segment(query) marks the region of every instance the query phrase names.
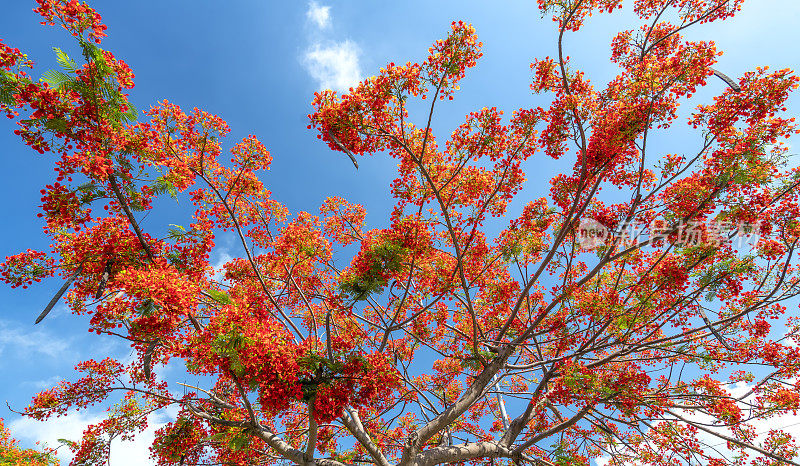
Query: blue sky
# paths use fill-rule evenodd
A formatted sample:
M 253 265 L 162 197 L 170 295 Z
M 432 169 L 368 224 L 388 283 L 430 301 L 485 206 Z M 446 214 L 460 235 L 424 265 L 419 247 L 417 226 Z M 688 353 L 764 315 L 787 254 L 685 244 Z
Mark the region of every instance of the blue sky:
M 93 3 L 109 27 L 104 46 L 129 63 L 137 77 L 131 100 L 141 111 L 166 98 L 190 110 L 193 106 L 222 116 L 232 128 L 229 142 L 256 133 L 275 156 L 266 181 L 276 198 L 291 209 L 316 212 L 323 198 L 337 194 L 366 206 L 370 226 L 382 226 L 391 203 L 387 195 L 394 168 L 393 160 L 380 156 L 360 160 L 357 172 L 343 154 L 330 152 L 306 127 L 312 93 L 324 86 L 346 87 L 354 80 L 374 74 L 385 63 L 423 60 L 430 44 L 445 34 L 454 19 L 473 23 L 484 45 L 484 57 L 468 75 L 454 101 L 440 107 L 433 124 L 441 139 L 463 120 L 465 113 L 491 105 L 507 111 L 546 104 L 546 96 L 533 96 L 528 89 L 532 59 L 555 54 L 555 24 L 538 13 L 535 0 L 403 2 L 349 1 L 292 2 L 179 0 Z M 124 358 L 128 348 L 112 340 L 88 336 L 84 320 L 58 309 L 36 328 L 32 322 L 60 283 L 52 280 L 26 290 L 0 287 L 0 399 L 21 410 L 35 391 L 70 375 L 75 362 L 110 352 Z M 800 0 L 750 0 L 736 19 L 697 28 L 688 35 L 693 39 L 713 39 L 725 53 L 717 68 L 735 77 L 756 66 L 800 68 L 800 30 Z M 51 157 L 34 154 L 15 138 L 10 120 L 0 122 L 1 204 L 0 258 L 29 248 L 46 249 L 48 243 L 35 216 L 41 187 L 52 179 Z M 75 50 L 69 37 L 60 29 L 40 26 L 29 0 L 5 0 L 0 17 L 0 38 L 36 60 L 38 74 L 54 65 L 52 46 Z M 628 13 L 592 17 L 584 31 L 566 37 L 567 52 L 599 87 L 616 73 L 608 60 L 610 39 L 617 30 L 637 27 Z M 79 435 L 81 428 L 98 414 L 93 411 L 41 426 L 23 420 L 0 404 L 0 413 L 25 443 Z M 527 166 L 530 180 L 522 199 L 538 198 L 549 186 L 546 180 L 562 166 L 538 156 Z M 689 151 L 700 137 L 678 124 L 679 129 L 661 137 L 665 152 Z M 146 454 L 140 444 L 127 447 L 127 453 L 112 453 L 112 466 L 143 463 Z M 145 227 L 162 229 L 167 223 L 181 223 L 164 214 L 147 219 Z M 221 237 L 215 260 L 237 253 L 232 243 Z M 696 104 L 723 90 L 721 82 L 696 95 Z M 790 112 L 800 116 L 800 100 L 795 96 Z M 166 415 L 153 421 L 164 422 Z

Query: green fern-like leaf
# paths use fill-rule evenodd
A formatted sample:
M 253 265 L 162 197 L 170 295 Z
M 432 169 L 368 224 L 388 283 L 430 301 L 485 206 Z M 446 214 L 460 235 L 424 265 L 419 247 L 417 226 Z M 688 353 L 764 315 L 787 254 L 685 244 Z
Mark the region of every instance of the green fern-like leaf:
M 167 193 L 174 199 L 177 199 L 177 190 L 171 181 L 167 178 L 163 176 L 159 176 L 153 182 L 150 187 L 154 194 L 159 195 Z
M 89 42 L 81 41 L 81 46 L 83 50 L 84 57 L 88 60 L 95 62 L 99 65 L 106 65 L 105 57 L 101 48 L 96 45 Z
M 72 80 L 68 75 L 57 70 L 49 70 L 42 76 L 41 81 L 42 81 L 57 89 L 64 88 L 65 84 Z
M 209 288 L 208 293 L 213 299 L 219 303 L 224 305 L 228 305 L 232 303 L 230 296 L 226 293 L 222 291 L 210 289 Z
M 138 119 L 138 111 L 134 105 L 127 103 L 128 108 L 127 111 L 121 114 L 122 116 L 121 120 L 130 123 L 135 123 Z
M 13 97 L 13 93 L 8 89 L 2 86 L 2 81 L 0 81 L 0 103 L 8 106 L 12 106 L 15 102 Z
M 67 132 L 68 124 L 66 120 L 59 118 L 49 119 L 43 120 L 44 127 L 50 130 L 55 131 L 62 133 Z
M 57 58 L 57 62 L 65 71 L 72 72 L 76 71 L 78 67 L 77 63 L 71 58 L 62 50 L 56 47 L 52 49 L 55 51 Z

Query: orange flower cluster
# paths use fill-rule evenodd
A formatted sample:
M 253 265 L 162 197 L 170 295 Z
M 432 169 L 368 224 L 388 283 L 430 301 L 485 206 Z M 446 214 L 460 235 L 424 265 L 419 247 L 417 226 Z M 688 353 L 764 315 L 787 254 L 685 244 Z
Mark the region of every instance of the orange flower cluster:
M 58 24 L 75 36 L 82 37 L 82 34 L 87 33 L 89 39 L 100 44 L 102 37 L 106 36 L 105 31 L 108 27 L 101 22 L 101 16 L 84 2 L 80 2 L 77 0 L 36 0 L 39 6 L 33 10 L 45 19 L 41 24 L 50 25 Z

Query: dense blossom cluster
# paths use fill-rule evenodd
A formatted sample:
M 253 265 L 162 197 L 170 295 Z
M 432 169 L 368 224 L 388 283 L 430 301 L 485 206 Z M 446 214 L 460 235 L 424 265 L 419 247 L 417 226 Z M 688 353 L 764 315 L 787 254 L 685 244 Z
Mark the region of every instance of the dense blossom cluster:
M 42 24 L 49 25 L 58 24 L 77 37 L 82 37 L 82 34 L 88 33 L 88 38 L 100 44 L 102 37 L 106 36 L 105 31 L 108 27 L 101 22 L 101 16 L 92 8 L 85 3 L 74 0 L 64 1 L 42 0 L 36 0 L 39 6 L 33 10 L 44 18 Z
M 26 252 L 7 257 L 0 272 L 4 282 L 10 284 L 13 288 L 20 287 L 26 288 L 35 282 L 38 282 L 47 277 L 53 275 L 54 271 L 55 260 L 43 252 L 28 249 Z
M 58 463 L 54 450 L 48 448 L 43 451 L 38 451 L 34 449 L 25 449 L 20 447 L 19 442 L 11 437 L 11 433 L 0 418 L 0 460 L 2 464 L 15 465 L 46 466 L 57 465 Z

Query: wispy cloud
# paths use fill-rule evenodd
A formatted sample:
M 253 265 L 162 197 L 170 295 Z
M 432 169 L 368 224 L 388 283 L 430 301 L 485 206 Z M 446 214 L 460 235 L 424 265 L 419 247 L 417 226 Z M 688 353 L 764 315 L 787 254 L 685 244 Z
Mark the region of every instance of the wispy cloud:
M 763 418 L 750 421 L 749 424 L 755 428 L 756 435 L 756 443 L 763 442 L 771 430 L 780 429 L 795 439 L 800 438 L 800 414 L 784 414 L 784 415 L 767 418 Z M 706 425 L 709 429 L 723 435 L 731 436 L 727 428 L 714 426 L 716 419 L 704 413 L 679 409 L 677 411 L 681 417 L 691 421 Z M 734 454 L 727 447 L 726 441 L 712 434 L 700 431 L 697 439 L 705 444 L 709 452 L 714 455 L 724 454 L 731 458 Z M 755 400 L 756 394 L 749 392 L 755 385 L 742 382 L 737 382 L 736 384 L 729 386 L 729 393 L 731 397 L 740 398 L 742 402 L 756 404 Z M 595 466 L 607 466 L 610 462 L 611 458 L 607 456 L 603 456 L 594 460 Z M 752 450 L 746 450 L 751 459 L 764 457 Z M 632 466 L 638 466 L 637 463 L 628 463 Z
M 45 379 L 34 381 L 23 381 L 20 385 L 24 387 L 32 387 L 37 390 L 43 390 L 51 388 L 59 384 L 64 378 L 58 375 L 55 375 Z
M 87 426 L 102 421 L 102 416 L 79 412 L 56 418 L 51 418 L 46 423 L 29 418 L 20 418 L 11 422 L 8 426 L 13 436 L 18 439 L 41 443 L 52 448 L 58 447 L 58 456 L 63 465 L 69 463 L 73 456 L 66 447 L 59 447 L 58 439 L 64 439 L 74 441 L 80 440 L 83 432 Z
M 6 321 L 0 321 L 0 355 L 5 356 L 9 353 L 30 357 L 30 355 L 41 355 L 49 357 L 62 359 L 67 354 L 71 353 L 72 348 L 69 340 L 60 338 L 47 331 L 39 329 L 25 329 L 18 325 L 10 323 Z
M 219 250 L 215 252 L 216 258 L 211 264 L 212 270 L 212 275 L 211 279 L 216 282 L 223 282 L 224 278 L 224 265 L 233 259 L 233 255 L 229 254 L 228 249 L 223 247 Z
M 74 412 L 61 417 L 52 418 L 45 422 L 38 421 L 28 418 L 20 418 L 10 422 L 9 427 L 13 436 L 19 439 L 42 443 L 52 447 L 59 447 L 58 439 L 65 439 L 79 442 L 86 427 L 104 420 L 104 416 L 99 413 Z M 175 419 L 177 412 L 174 408 L 150 414 L 148 418 L 148 427 L 142 432 L 137 435 L 133 441 L 123 441 L 116 439 L 112 442 L 110 452 L 110 464 L 114 466 L 134 466 L 151 463 L 149 448 L 155 437 L 155 431 L 162 427 L 167 423 Z M 74 455 L 65 447 L 60 447 L 57 454 L 63 465 L 69 463 Z
M 302 61 L 309 74 L 318 84 L 319 90 L 330 89 L 342 92 L 355 85 L 361 78 L 361 71 L 359 61 L 361 51 L 357 44 L 350 40 L 333 40 L 322 32 L 332 27 L 330 6 L 324 6 L 313 0 L 309 5 L 306 15 L 310 27 L 309 46 L 303 53 Z
M 330 27 L 331 17 L 330 11 L 332 7 L 328 6 L 324 6 L 315 1 L 311 1 L 307 13 L 306 13 L 308 20 L 315 24 L 320 29 L 325 29 Z
M 356 44 L 348 40 L 343 42 L 326 45 L 316 43 L 306 52 L 305 61 L 308 72 L 319 84 L 320 89 L 331 89 L 344 92 L 360 80 L 361 74 L 358 57 L 359 50 Z

